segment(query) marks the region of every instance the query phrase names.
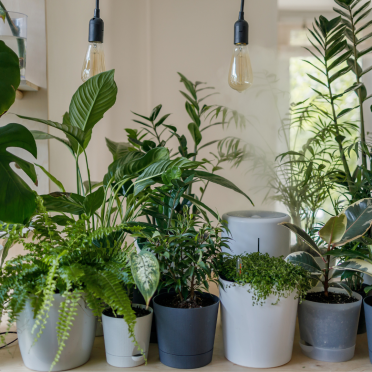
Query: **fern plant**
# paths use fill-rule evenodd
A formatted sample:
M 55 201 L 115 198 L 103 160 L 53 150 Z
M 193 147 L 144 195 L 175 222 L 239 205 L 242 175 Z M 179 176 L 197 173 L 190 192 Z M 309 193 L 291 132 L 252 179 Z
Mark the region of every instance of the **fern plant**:
M 41 198 L 37 196 L 38 214 L 31 224 L 33 229 L 33 238 L 31 242 L 27 242 L 22 235 L 13 236 L 13 242 L 23 244 L 27 254 L 8 260 L 0 272 L 0 313 L 8 315 L 8 330 L 13 325 L 29 298 L 34 311 L 35 325 L 32 331 L 35 335 L 35 343 L 44 330 L 55 293 L 59 293 L 66 299 L 61 303 L 59 319 L 57 326 L 58 350 L 50 369 L 58 362 L 69 335 L 69 330 L 73 324 L 79 300 L 83 298 L 96 316 L 101 316 L 104 309 L 110 306 L 117 315 L 121 315 L 127 323 L 130 335 L 134 341 L 134 325 L 136 319 L 128 293 L 135 283 L 131 274 L 130 257 L 132 250 L 124 241 L 127 232 L 140 231 L 142 227 L 119 225 L 113 228 L 100 228 L 93 231 L 88 216 L 84 215 L 78 220 L 67 221 L 64 229 L 59 231 L 57 224 L 49 217 Z M 157 281 L 148 291 L 154 292 L 157 286 Z

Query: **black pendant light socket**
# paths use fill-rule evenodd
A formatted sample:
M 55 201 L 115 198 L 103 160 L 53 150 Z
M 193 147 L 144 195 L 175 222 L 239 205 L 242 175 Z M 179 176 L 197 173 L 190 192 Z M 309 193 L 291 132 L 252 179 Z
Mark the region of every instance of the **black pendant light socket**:
M 240 13 L 239 14 L 239 18 L 237 22 L 235 23 L 234 28 L 234 44 L 237 45 L 241 44 L 246 45 L 250 44 L 249 43 L 249 27 L 248 22 L 244 20 L 244 0 L 242 0 Z
M 89 23 L 89 42 L 98 42 L 103 43 L 104 35 L 104 23 L 102 19 L 100 17 L 100 9 L 96 8 L 94 14 L 94 18 L 91 19 Z

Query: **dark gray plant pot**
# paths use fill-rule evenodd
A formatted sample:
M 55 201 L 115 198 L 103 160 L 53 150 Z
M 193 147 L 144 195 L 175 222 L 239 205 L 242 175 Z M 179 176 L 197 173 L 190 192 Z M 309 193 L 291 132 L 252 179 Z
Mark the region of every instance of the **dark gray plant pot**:
M 368 345 L 370 361 L 372 364 L 372 296 L 369 296 L 364 299 L 364 308 L 366 325 L 367 331 L 368 341 Z
M 214 304 L 207 307 L 196 309 L 181 309 L 166 307 L 158 304 L 158 300 L 166 296 L 171 296 L 168 294 L 160 294 L 154 298 L 154 309 L 156 316 L 156 322 L 159 350 L 160 361 L 167 366 L 180 369 L 190 369 L 199 368 L 209 364 L 212 361 L 215 333 L 219 303 L 219 298 L 213 295 L 207 294 L 201 294 L 204 296 L 212 296 L 214 300 Z
M 306 356 L 316 360 L 335 363 L 342 362 L 352 359 L 354 355 L 359 318 L 362 301 L 362 297 L 354 291 L 352 296 L 358 299 L 358 301 L 350 304 L 326 304 L 313 302 L 304 300 L 298 307 L 298 313 L 300 332 L 300 345 L 303 352 Z M 339 289 L 333 288 L 329 291 L 345 293 Z M 317 289 L 318 292 L 323 289 Z

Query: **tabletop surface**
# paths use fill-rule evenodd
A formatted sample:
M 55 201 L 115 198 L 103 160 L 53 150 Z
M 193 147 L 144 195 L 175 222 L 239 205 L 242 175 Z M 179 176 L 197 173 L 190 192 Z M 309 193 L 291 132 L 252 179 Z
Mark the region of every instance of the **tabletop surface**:
M 303 355 L 298 344 L 299 338 L 298 326 L 296 329 L 292 360 L 286 365 L 272 369 L 255 369 L 247 368 L 232 364 L 224 357 L 222 337 L 222 328 L 219 320 L 217 327 L 216 338 L 213 359 L 211 364 L 199 370 L 206 371 L 224 372 L 247 371 L 273 371 L 277 372 L 308 371 L 328 372 L 333 371 L 372 371 L 372 365 L 369 360 L 368 352 L 367 335 L 358 335 L 355 356 L 351 361 L 340 363 L 329 363 L 317 361 L 308 358 Z M 89 371 L 93 372 L 108 371 L 117 371 L 119 369 L 106 364 L 104 342 L 103 337 L 96 337 L 91 357 L 87 364 L 75 369 L 79 371 Z M 17 342 L 7 348 L 0 350 L 0 372 L 7 372 L 30 371 L 23 364 Z M 126 368 L 125 371 L 148 372 L 173 370 L 163 365 L 159 360 L 157 344 L 150 344 L 150 351 L 147 365 L 131 368 Z M 6 337 L 8 342 L 17 336 L 11 334 Z

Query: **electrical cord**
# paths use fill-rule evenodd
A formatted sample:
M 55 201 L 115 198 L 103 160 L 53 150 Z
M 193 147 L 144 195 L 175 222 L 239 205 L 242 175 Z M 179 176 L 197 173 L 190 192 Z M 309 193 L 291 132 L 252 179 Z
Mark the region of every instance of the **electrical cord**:
M 0 349 L 2 349 L 12 344 L 18 340 L 18 338 L 16 338 L 16 339 L 10 342 L 5 345 L 1 346 Z M 13 334 L 17 334 L 17 332 L 4 332 L 0 333 L 0 335 Z
M 96 9 L 99 9 L 99 0 L 96 0 Z M 245 0 L 243 0 L 243 1 L 244 1 Z
M 241 3 L 241 12 L 244 12 L 244 4 L 245 0 L 242 0 Z

